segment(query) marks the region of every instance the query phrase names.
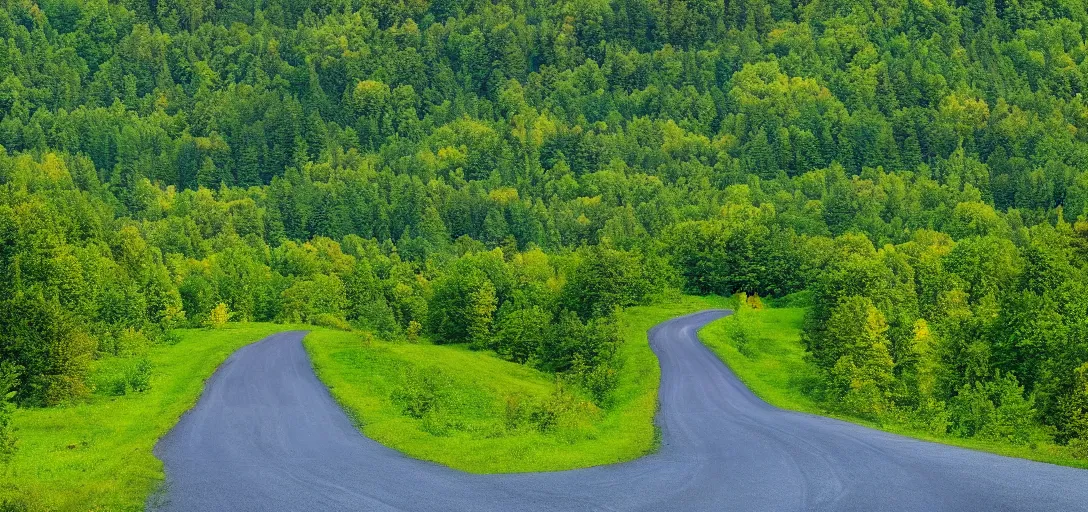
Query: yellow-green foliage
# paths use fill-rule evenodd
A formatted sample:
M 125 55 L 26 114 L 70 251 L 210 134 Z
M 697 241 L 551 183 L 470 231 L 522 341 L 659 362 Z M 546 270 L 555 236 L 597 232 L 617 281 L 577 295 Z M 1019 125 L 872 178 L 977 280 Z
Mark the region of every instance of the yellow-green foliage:
M 334 329 L 349 331 L 352 329 L 348 322 L 339 316 L 327 313 L 321 313 L 314 316 L 310 319 L 310 322 L 318 326 L 328 327 Z
M 1047 443 L 1030 446 L 1015 445 L 1004 442 L 933 435 L 924 429 L 891 422 L 877 424 L 862 418 L 840 414 L 821 402 L 817 390 L 821 381 L 818 371 L 805 357 L 805 352 L 800 340 L 805 308 L 770 308 L 759 310 L 743 307 L 737 316 L 727 317 L 709 324 L 700 331 L 700 339 L 730 367 L 737 376 L 759 397 L 771 404 L 782 408 L 835 417 L 860 424 L 922 439 L 993 452 L 999 454 L 1079 467 L 1088 467 L 1088 462 L 1075 459 L 1071 449 Z
M 6 500 L 27 506 L 28 510 L 142 510 L 149 493 L 164 479 L 162 463 L 151 454 L 153 446 L 197 400 L 205 381 L 220 363 L 239 347 L 290 327 L 271 324 L 232 324 L 222 330 L 179 330 L 179 342 L 173 345 L 152 345 L 146 352 L 151 368 L 149 388 L 114 398 L 95 393 L 88 401 L 71 405 L 37 409 L 19 409 L 13 418 L 17 431 L 17 450 L 9 466 L 0 470 L 0 504 Z
M 208 326 L 214 329 L 218 329 L 224 327 L 230 319 L 230 313 L 227 305 L 223 303 L 218 303 L 216 307 L 211 310 L 207 323 Z
M 304 342 L 320 378 L 329 386 L 334 397 L 354 416 L 368 436 L 411 456 L 441 463 L 462 470 L 481 473 L 560 470 L 619 462 L 636 458 L 654 450 L 655 434 L 653 423 L 659 374 L 658 362 L 647 344 L 647 331 L 654 325 L 675 316 L 721 305 L 720 300 L 684 297 L 671 303 L 627 309 L 619 319 L 623 343 L 619 350 L 624 364 L 611 408 L 601 411 L 571 386 L 557 386 L 554 376 L 459 346 L 379 342 L 360 343 L 358 334 L 324 331 L 311 333 Z

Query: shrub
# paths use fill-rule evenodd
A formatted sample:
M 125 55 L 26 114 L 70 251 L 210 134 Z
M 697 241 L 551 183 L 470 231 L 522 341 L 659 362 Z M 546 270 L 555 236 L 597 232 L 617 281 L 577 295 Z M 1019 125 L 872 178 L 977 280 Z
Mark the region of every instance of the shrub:
M 540 432 L 546 433 L 555 430 L 559 425 L 562 419 L 574 411 L 576 400 L 574 396 L 562 385 L 561 381 L 557 381 L 556 387 L 552 394 L 531 411 L 530 420 Z
M 221 302 L 217 304 L 215 308 L 212 309 L 206 322 L 207 326 L 214 329 L 218 329 L 224 327 L 230 319 L 231 314 L 226 304 Z
M 771 299 L 764 302 L 770 302 L 773 307 L 784 308 L 811 307 L 814 301 L 812 290 L 803 290 L 805 291 L 796 292 L 777 299 Z
M 6 463 L 15 452 L 15 437 L 12 422 L 15 406 L 11 401 L 15 395 L 13 389 L 18 377 L 19 372 L 15 366 L 7 361 L 0 365 L 0 463 Z
M 842 410 L 871 419 L 877 419 L 889 411 L 890 405 L 877 379 L 873 378 L 871 370 L 865 367 L 858 367 L 850 358 L 842 357 L 830 373 L 831 381 L 838 399 L 838 405 Z
M 119 333 L 114 342 L 114 355 L 125 357 L 145 354 L 151 342 L 143 332 L 132 327 L 128 327 Z
M 144 392 L 150 389 L 150 380 L 153 367 L 147 358 L 124 358 L 108 357 L 99 361 L 92 378 L 96 391 L 107 396 L 123 396 L 131 392 Z
M 992 380 L 966 385 L 960 389 L 956 397 L 952 400 L 950 409 L 953 433 L 961 437 L 977 437 L 1005 441 L 1017 444 L 1026 444 L 1039 434 L 1034 422 L 1036 415 L 1033 398 L 1025 398 L 1023 388 L 1012 374 L 1002 374 L 998 372 Z
M 419 419 L 438 410 L 448 396 L 450 385 L 446 376 L 436 368 L 421 371 L 410 367 L 405 373 L 401 384 L 394 389 L 391 395 L 391 400 L 400 407 L 402 414 Z
M 422 324 L 415 320 L 411 320 L 408 325 L 405 335 L 406 340 L 410 343 L 418 343 L 422 329 Z
M 561 379 L 557 379 L 555 388 L 550 396 L 532 407 L 529 414 L 530 421 L 541 433 L 556 433 L 568 438 L 579 435 L 587 429 L 599 411 L 593 404 L 570 390 Z
M 18 496 L 20 497 L 4 498 L 0 503 L 0 512 L 25 512 L 31 510 L 35 510 L 36 508 L 30 505 L 24 496 Z
M 44 397 L 45 405 L 50 406 L 56 405 L 74 399 L 78 399 L 87 395 L 89 391 L 83 379 L 82 375 L 75 376 L 71 375 L 45 375 L 31 380 L 31 388 L 40 386 L 44 391 Z
M 927 398 L 914 409 L 908 419 L 912 427 L 935 435 L 943 435 L 947 434 L 950 422 L 950 414 L 944 401 L 936 400 L 931 398 Z
M 516 430 L 528 422 L 533 409 L 533 405 L 530 399 L 521 393 L 512 393 L 506 395 L 504 403 L 504 420 L 505 426 L 508 431 Z
M 164 330 L 158 338 L 158 342 L 162 344 L 169 345 L 175 345 L 180 342 L 182 338 L 180 334 L 176 331 L 172 330 Z
M 1079 439 L 1080 450 L 1083 452 L 1084 458 L 1088 458 L 1088 361 L 1073 371 L 1074 378 L 1071 392 L 1060 398 L 1059 403 L 1064 417 L 1064 424 L 1059 432 L 1060 440 L 1069 442 L 1071 446 Z
M 128 383 L 127 376 L 120 374 L 116 374 L 109 380 L 107 382 L 105 389 L 108 394 L 112 396 L 122 396 L 127 394 L 128 390 Z
M 1068 445 L 1071 450 L 1071 453 L 1074 458 L 1083 459 L 1088 459 L 1088 439 L 1080 438 L 1074 438 L 1069 441 Z
M 579 385 L 588 392 L 598 406 L 606 407 L 612 403 L 612 391 L 617 387 L 619 378 L 618 372 L 611 361 L 593 366 L 586 365 L 580 357 L 576 360 L 571 372 Z
M 739 353 L 748 358 L 751 358 L 756 354 L 751 344 L 751 340 L 750 327 L 740 318 L 735 318 L 729 324 L 728 334 Z
M 149 360 L 145 358 L 141 358 L 134 363 L 129 369 L 126 375 L 126 382 L 131 390 L 137 392 L 144 392 L 150 390 L 150 382 L 152 366 Z
M 351 325 L 345 320 L 335 315 L 328 313 L 323 313 L 315 315 L 311 318 L 311 322 L 315 325 L 337 329 L 345 331 L 351 331 L 352 329 Z

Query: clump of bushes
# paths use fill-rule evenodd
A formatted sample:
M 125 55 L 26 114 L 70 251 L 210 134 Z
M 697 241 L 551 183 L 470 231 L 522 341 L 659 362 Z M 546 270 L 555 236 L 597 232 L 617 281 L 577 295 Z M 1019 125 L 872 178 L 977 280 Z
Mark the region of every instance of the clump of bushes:
M 225 303 L 220 302 L 211 310 L 205 323 L 206 326 L 213 329 L 223 328 L 227 324 L 231 317 L 231 313 L 228 307 Z
M 11 422 L 15 407 L 12 401 L 15 396 L 14 387 L 18 377 L 18 371 L 15 366 L 9 362 L 5 362 L 0 365 L 0 464 L 6 463 L 15 452 L 15 441 L 14 428 Z
M 311 323 L 317 326 L 321 326 L 346 331 L 352 331 L 352 326 L 347 321 L 335 315 L 328 313 L 322 313 L 314 316 L 310 319 Z
M 570 377 L 557 377 L 555 386 L 549 395 L 537 397 L 520 392 L 509 393 L 497 401 L 489 392 L 475 393 L 465 386 L 454 382 L 452 378 L 436 368 L 406 367 L 403 372 L 403 377 L 390 393 L 390 400 L 402 415 L 418 420 L 422 430 L 436 436 L 447 436 L 457 432 L 466 433 L 475 437 L 498 437 L 524 432 L 537 432 L 557 436 L 562 439 L 573 439 L 583 437 L 594 419 L 599 416 L 600 410 L 590 399 L 580 392 L 578 384 L 570 381 Z
M 436 368 L 421 369 L 410 367 L 404 372 L 404 378 L 391 394 L 391 401 L 398 406 L 402 414 L 419 420 L 424 431 L 436 436 L 447 436 L 454 432 L 471 430 L 480 426 L 470 424 L 466 418 L 468 414 L 455 386 L 450 377 Z
M 440 411 L 449 397 L 449 391 L 452 386 L 448 378 L 440 371 L 436 369 L 420 370 L 409 367 L 401 384 L 394 389 L 391 395 L 391 401 L 400 408 L 402 414 L 419 419 Z
M 114 336 L 104 336 L 100 342 L 98 352 L 120 357 L 131 357 L 145 354 L 150 346 L 151 342 L 145 333 L 141 330 L 136 329 L 132 327 L 127 327 Z
M 422 324 L 419 322 L 411 319 L 405 332 L 405 340 L 410 343 L 418 343 L 420 339 L 422 330 Z
M 521 393 L 510 393 L 505 398 L 504 418 L 507 431 L 514 431 L 527 428 L 536 430 L 542 433 L 572 433 L 584 431 L 593 418 L 597 416 L 600 409 L 590 401 L 578 395 L 561 379 L 557 379 L 555 388 L 549 396 L 543 399 L 535 399 Z
M 734 295 L 734 312 L 727 324 L 727 333 L 734 346 L 744 357 L 752 358 L 757 354 L 752 342 L 753 338 L 747 317 L 753 309 L 762 309 L 763 305 L 758 296 L 754 295 L 749 297 L 742 292 Z
M 997 440 L 1017 444 L 1028 444 L 1039 434 L 1035 419 L 1037 415 L 1033 397 L 1024 398 L 1024 389 L 1012 374 L 998 372 L 993 380 L 975 382 L 973 385 L 965 385 L 951 402 L 952 433 L 961 437 L 974 437 Z
M 126 358 L 119 358 L 111 357 L 98 361 L 98 367 L 92 378 L 94 388 L 96 392 L 110 396 L 122 396 L 132 393 L 140 393 L 148 391 L 151 387 L 152 364 L 146 357 Z

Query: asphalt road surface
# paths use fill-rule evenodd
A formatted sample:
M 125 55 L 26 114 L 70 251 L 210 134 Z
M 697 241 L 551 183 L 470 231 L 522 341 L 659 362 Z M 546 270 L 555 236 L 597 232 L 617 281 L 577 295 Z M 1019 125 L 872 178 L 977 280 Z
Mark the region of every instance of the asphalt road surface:
M 1088 471 L 1004 457 L 915 440 L 827 418 L 776 409 L 754 396 L 714 354 L 697 341 L 696 331 L 707 322 L 727 315 L 728 311 L 707 311 L 667 321 L 650 331 L 650 342 L 661 363 L 660 410 L 656 419 L 664 436 L 659 452 L 628 463 L 562 472 L 476 476 L 408 457 L 362 436 L 315 376 L 301 342 L 304 332 L 284 332 L 238 350 L 211 378 L 200 401 L 156 447 L 156 453 L 165 463 L 167 481 L 162 491 L 150 499 L 148 508 L 191 512 L 257 510 L 261 511 L 386 510 L 425 511 L 643 510 L 664 511 L 860 510 L 977 511 L 1029 510 L 1048 511 L 1088 510 Z

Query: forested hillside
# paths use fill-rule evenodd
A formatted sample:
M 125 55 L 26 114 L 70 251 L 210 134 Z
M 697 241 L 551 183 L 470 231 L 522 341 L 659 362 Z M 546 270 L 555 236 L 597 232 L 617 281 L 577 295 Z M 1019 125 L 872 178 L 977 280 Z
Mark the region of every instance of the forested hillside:
M 0 0 L 0 394 L 21 407 L 47 407 L 101 394 L 140 393 L 151 367 L 144 355 L 150 344 L 173 343 L 172 328 L 254 320 L 293 321 L 372 330 L 385 337 L 465 344 L 566 377 L 605 408 L 624 362 L 616 356 L 615 308 L 646 303 L 675 288 L 702 294 L 780 296 L 809 289 L 813 299 L 803 341 L 822 375 L 821 396 L 847 413 L 918 425 L 929 432 L 1023 443 L 1055 441 L 1088 458 L 1088 105 L 1082 95 L 1088 84 L 1088 6 L 1069 0 L 707 1 L 242 0 Z M 124 378 L 104 384 L 88 369 L 104 357 L 126 361 Z M 11 438 L 0 408 L 0 451 L 11 451 Z

